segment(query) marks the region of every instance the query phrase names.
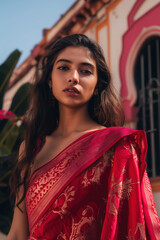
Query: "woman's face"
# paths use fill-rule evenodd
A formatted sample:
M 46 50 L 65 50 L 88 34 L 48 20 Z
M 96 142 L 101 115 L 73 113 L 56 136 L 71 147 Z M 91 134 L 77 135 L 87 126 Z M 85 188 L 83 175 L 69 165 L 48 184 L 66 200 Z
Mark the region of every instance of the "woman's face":
M 53 68 L 51 77 L 52 81 L 52 89 L 54 97 L 58 100 L 59 104 L 61 104 L 70 107 L 76 107 L 81 106 L 88 103 L 92 96 L 94 92 L 95 87 L 97 83 L 97 71 L 96 62 L 93 58 L 91 53 L 88 48 L 82 47 L 67 47 L 60 53 L 55 61 Z

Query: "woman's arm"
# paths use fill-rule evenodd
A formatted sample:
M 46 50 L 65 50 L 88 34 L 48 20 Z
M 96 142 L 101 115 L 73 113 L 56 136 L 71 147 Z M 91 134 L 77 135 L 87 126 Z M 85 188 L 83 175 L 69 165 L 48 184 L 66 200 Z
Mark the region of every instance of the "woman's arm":
M 26 240 L 29 234 L 28 221 L 26 209 L 26 207 L 25 198 L 22 203 L 19 204 L 19 208 L 15 205 L 14 213 L 11 227 L 9 233 L 7 237 L 7 240 Z M 16 204 L 20 198 L 21 200 L 21 198 L 23 191 L 23 185 L 20 189 L 19 193 L 16 199 Z M 24 142 L 20 145 L 19 156 L 23 153 L 24 149 Z
M 7 240 L 26 240 L 29 234 L 28 227 L 28 221 L 25 206 L 25 199 L 19 206 L 22 210 L 24 212 L 22 212 L 15 206 L 14 212 L 13 219 L 12 223 L 11 228 L 7 237 Z

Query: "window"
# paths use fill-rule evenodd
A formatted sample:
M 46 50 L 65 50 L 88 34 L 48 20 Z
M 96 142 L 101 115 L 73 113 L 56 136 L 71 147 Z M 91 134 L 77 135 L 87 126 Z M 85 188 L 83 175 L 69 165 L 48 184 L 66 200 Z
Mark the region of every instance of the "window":
M 153 177 L 160 176 L 160 36 L 155 36 L 148 39 L 144 44 L 140 50 L 136 60 L 135 66 L 134 77 L 137 89 L 138 95 L 136 106 L 138 107 L 138 119 L 137 128 L 145 130 L 147 135 L 148 145 L 148 151 L 146 160 L 147 162 L 148 173 L 149 177 Z

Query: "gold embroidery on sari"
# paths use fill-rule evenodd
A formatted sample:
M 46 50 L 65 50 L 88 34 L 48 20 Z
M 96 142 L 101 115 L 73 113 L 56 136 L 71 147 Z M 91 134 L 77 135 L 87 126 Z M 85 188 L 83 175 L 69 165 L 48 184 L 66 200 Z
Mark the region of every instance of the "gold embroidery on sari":
M 132 185 L 141 183 L 139 181 L 135 182 L 132 182 L 132 178 L 127 179 L 124 176 L 126 172 L 126 168 L 124 166 L 123 169 L 122 168 L 121 173 L 117 181 L 116 182 L 114 174 L 112 177 L 111 186 L 111 191 L 109 195 L 110 202 L 109 209 L 109 213 L 113 215 L 115 216 L 113 217 L 117 217 L 118 213 L 119 209 L 120 210 L 124 200 L 129 200 L 132 190 L 133 190 Z M 132 155 L 133 160 L 134 162 L 138 162 L 138 159 L 134 144 L 131 143 L 125 140 L 127 139 L 125 136 L 121 142 L 121 147 L 129 151 L 130 155 Z
M 86 225 L 92 226 L 92 224 L 95 220 L 95 218 L 93 216 L 94 212 L 92 207 L 88 205 L 87 205 L 85 209 L 82 212 L 81 217 L 79 221 L 76 221 L 75 218 L 72 217 L 72 221 L 71 234 L 69 238 L 69 240 L 85 240 L 86 238 L 86 231 L 83 231 L 82 228 Z M 57 240 L 59 239 L 68 240 L 66 233 L 61 232 L 57 237 Z M 88 228 L 87 229 L 88 231 Z
M 93 216 L 94 212 L 92 207 L 88 205 L 87 205 L 85 209 L 82 211 L 82 215 L 81 216 L 80 221 L 77 222 L 76 223 L 74 218 L 72 218 L 72 230 L 71 235 L 69 239 L 70 240 L 83 240 L 87 239 L 85 237 L 86 232 L 84 231 L 83 233 L 82 228 L 82 227 L 87 224 L 87 225 L 91 226 L 92 224 L 95 220 L 95 218 Z
M 106 162 L 106 166 L 111 167 L 109 166 L 113 166 L 114 156 L 115 150 L 115 146 L 114 146 L 111 148 L 103 154 L 103 157 Z
M 127 149 L 132 156 L 134 161 L 136 162 L 140 162 L 139 161 L 135 148 L 135 145 L 131 143 L 131 144 L 127 146 L 123 145 L 125 149 Z
M 80 149 L 78 149 L 71 154 L 65 153 L 63 162 L 61 161 L 49 170 L 36 180 L 35 181 L 31 186 L 29 186 L 26 196 L 26 200 L 27 212 L 31 213 L 32 211 L 39 202 L 46 194 L 50 189 L 59 179 L 64 173 L 65 169 L 67 169 L 77 157 L 80 157 L 85 151 L 86 146 L 82 146 L 84 147 Z
M 74 200 L 75 191 L 75 187 L 74 186 L 68 187 L 67 187 L 61 195 L 56 200 L 53 205 L 53 210 L 49 212 L 43 217 L 41 219 L 34 227 L 32 230 L 32 234 L 34 234 L 35 229 L 39 227 L 47 218 L 51 213 L 51 212 L 56 214 L 57 213 L 60 217 L 62 220 L 64 217 L 64 215 L 70 215 L 70 213 L 67 209 L 68 205 L 68 201 L 69 202 L 73 200 Z M 66 235 L 66 234 L 61 232 L 58 236 L 57 239 L 69 240 L 68 239 Z M 61 206 L 59 206 L 59 199 L 61 198 L 64 197 L 64 200 Z M 28 239 L 30 240 L 37 240 L 33 237 L 31 238 Z M 56 209 L 57 207 L 57 211 Z
M 63 240 L 68 240 L 67 236 L 66 235 L 66 234 L 61 232 L 57 237 L 57 240 L 60 240 L 58 239 Z
M 65 160 L 56 165 L 56 166 L 44 174 L 39 178 L 35 181 L 33 185 L 29 187 L 29 189 L 27 193 L 26 203 L 28 211 L 31 212 L 38 203 L 59 178 L 62 174 L 63 174 L 64 170 L 68 164 L 68 159 L 65 159 Z
M 106 167 L 112 166 L 113 165 L 114 151 L 115 150 L 111 149 L 104 153 L 99 162 L 99 163 L 94 166 L 86 171 L 83 178 L 82 183 L 83 187 L 85 187 L 92 183 L 92 182 L 99 183 L 100 181 L 101 176 L 104 171 L 105 171 Z
M 109 211 L 110 214 L 114 215 L 114 217 L 117 217 L 118 211 L 118 206 L 117 199 L 119 200 L 120 204 L 120 208 L 126 198 L 128 201 L 130 197 L 130 195 L 133 189 L 131 185 L 140 183 L 138 182 L 133 183 L 131 178 L 123 180 L 122 176 L 125 172 L 126 171 L 123 167 L 121 175 L 118 181 L 115 181 L 114 175 L 113 177 L 112 175 L 111 191 L 109 195 L 110 202 Z
M 137 223 L 137 224 L 134 234 L 132 235 L 131 231 L 133 230 L 129 229 L 129 233 L 127 239 L 129 240 L 133 240 L 138 239 L 136 237 L 136 233 L 137 235 L 139 231 L 139 240 L 146 240 L 145 227 L 144 223 Z
M 64 215 L 68 215 L 71 213 L 67 210 L 68 204 L 68 202 L 72 202 L 70 201 L 74 200 L 75 192 L 75 187 L 74 186 L 68 187 L 66 189 L 55 202 L 54 205 L 54 210 L 51 212 L 56 213 L 60 215 L 61 219 L 63 219 Z M 61 205 L 60 210 L 56 210 L 57 206 L 59 209 L 58 204 L 59 206 L 59 198 L 63 198 L 64 196 L 64 201 L 62 207 Z

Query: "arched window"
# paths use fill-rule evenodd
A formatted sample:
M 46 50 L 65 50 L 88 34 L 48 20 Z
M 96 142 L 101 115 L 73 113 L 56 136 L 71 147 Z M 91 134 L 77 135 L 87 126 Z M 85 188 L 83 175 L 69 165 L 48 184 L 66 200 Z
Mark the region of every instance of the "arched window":
M 138 93 L 138 97 L 136 105 L 138 108 L 138 119 L 137 128 L 145 130 L 147 134 L 148 145 L 148 149 L 147 160 L 146 158 L 148 169 L 148 173 L 150 177 L 160 176 L 160 36 L 155 36 L 146 40 L 144 44 L 140 50 L 135 63 L 135 67 L 134 76 L 137 89 Z

